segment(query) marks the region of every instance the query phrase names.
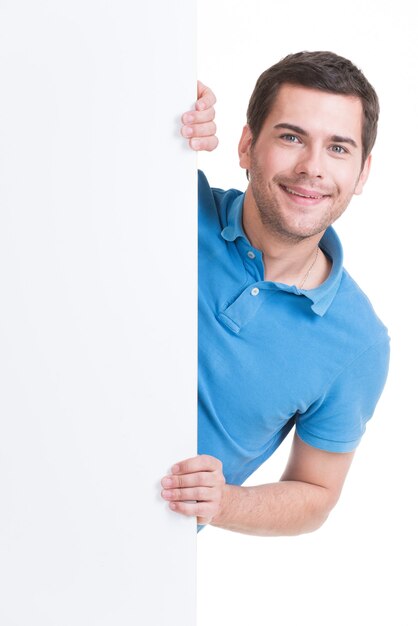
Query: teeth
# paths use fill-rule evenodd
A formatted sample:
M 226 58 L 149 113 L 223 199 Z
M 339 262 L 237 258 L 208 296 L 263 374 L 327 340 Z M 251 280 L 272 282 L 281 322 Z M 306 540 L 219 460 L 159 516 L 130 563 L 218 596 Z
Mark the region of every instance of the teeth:
M 318 199 L 322 197 L 320 194 L 320 196 L 304 195 L 296 192 L 292 190 L 287 187 L 284 187 L 287 192 L 294 195 L 307 198 Z

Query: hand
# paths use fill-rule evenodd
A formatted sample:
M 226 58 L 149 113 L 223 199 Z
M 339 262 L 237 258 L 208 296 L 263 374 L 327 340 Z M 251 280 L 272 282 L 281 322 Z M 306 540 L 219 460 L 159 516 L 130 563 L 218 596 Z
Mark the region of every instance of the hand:
M 195 104 L 195 109 L 183 114 L 182 119 L 183 125 L 181 129 L 181 134 L 185 137 L 189 139 L 189 145 L 193 150 L 200 151 L 212 151 L 218 146 L 218 140 L 215 135 L 216 131 L 216 126 L 214 122 L 215 114 L 214 105 L 217 99 L 210 88 L 198 81 L 198 99 Z
M 197 524 L 208 524 L 218 514 L 225 485 L 225 480 L 222 469 L 222 463 L 217 458 L 207 455 L 200 455 L 180 462 L 172 467 L 172 474 L 163 478 L 161 482 L 164 489 L 161 494 L 164 499 L 170 502 L 170 508 L 174 511 L 189 516 L 197 516 Z

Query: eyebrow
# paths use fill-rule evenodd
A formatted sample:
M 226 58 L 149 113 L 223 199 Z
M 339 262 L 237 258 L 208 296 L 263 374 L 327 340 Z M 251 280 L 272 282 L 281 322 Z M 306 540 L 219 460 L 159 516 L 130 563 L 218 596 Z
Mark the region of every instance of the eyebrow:
M 274 126 L 275 130 L 281 128 L 291 130 L 303 136 L 308 136 L 308 132 L 302 128 L 298 126 L 288 123 L 279 123 Z M 330 138 L 332 142 L 341 143 L 346 143 L 351 145 L 355 148 L 358 148 L 358 144 L 351 138 L 338 135 L 334 135 Z

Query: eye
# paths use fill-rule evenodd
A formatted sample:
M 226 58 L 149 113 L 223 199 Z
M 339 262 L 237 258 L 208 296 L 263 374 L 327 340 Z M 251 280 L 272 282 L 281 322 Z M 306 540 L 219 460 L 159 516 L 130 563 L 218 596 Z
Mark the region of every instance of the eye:
M 337 154 L 341 154 L 341 155 L 349 153 L 347 149 L 344 147 L 340 145 L 332 145 L 331 147 L 331 151 Z
M 280 138 L 290 143 L 297 143 L 299 142 L 299 138 L 297 136 L 290 134 L 282 134 L 284 135 L 280 135 Z

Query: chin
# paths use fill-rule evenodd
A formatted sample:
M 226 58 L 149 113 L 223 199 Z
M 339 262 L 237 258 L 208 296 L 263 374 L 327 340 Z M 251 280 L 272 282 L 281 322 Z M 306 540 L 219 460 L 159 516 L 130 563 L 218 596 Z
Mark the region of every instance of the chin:
M 264 224 L 271 234 L 286 238 L 290 240 L 301 240 L 313 237 L 324 232 L 329 225 L 328 223 L 306 224 L 305 225 L 297 224 L 281 221 L 280 222 L 276 221 L 274 222 L 270 221 Z

